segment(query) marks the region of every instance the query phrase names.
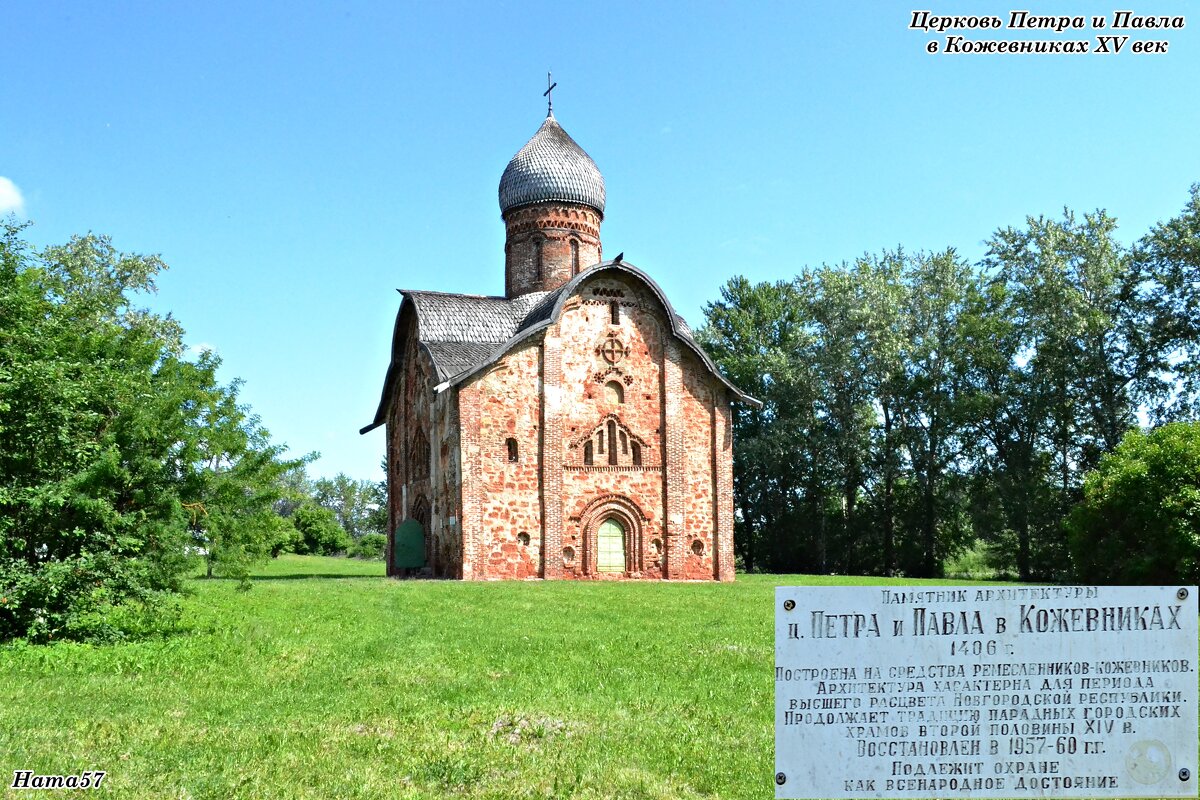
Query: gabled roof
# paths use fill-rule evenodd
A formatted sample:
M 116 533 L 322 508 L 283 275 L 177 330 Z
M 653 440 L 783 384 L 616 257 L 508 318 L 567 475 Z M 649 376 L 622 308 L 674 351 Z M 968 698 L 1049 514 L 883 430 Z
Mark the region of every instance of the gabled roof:
M 512 337 L 530 314 L 553 292 L 536 292 L 510 299 L 502 297 L 451 294 L 438 292 L 400 290 L 405 303 L 409 303 L 417 316 L 418 338 L 429 354 L 437 372 L 437 382 L 441 383 L 487 360 L 497 348 Z
M 552 324 L 560 317 L 566 300 L 574 294 L 582 283 L 606 273 L 619 273 L 633 277 L 647 286 L 662 304 L 671 323 L 672 332 L 740 402 L 758 406 L 760 402 L 741 391 L 726 379 L 693 337 L 683 318 L 676 314 L 660 287 L 646 273 L 626 262 L 608 261 L 583 271 L 554 291 L 532 293 L 513 298 L 400 290 L 403 298 L 394 333 L 392 362 L 389 366 L 380 402 L 373 422 L 359 431 L 365 433 L 383 424 L 389 406 L 391 388 L 400 365 L 396 358 L 401 319 L 406 312 L 416 314 L 418 344 L 429 354 L 437 374 L 438 390 L 455 387 L 485 371 L 518 346 Z

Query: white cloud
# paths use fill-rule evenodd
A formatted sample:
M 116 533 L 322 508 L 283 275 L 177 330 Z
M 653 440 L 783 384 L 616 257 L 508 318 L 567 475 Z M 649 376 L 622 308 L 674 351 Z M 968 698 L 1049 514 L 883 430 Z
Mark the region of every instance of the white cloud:
M 0 176 L 0 214 L 6 214 L 10 212 L 23 213 L 24 207 L 24 199 L 19 189 L 13 181 L 8 178 Z

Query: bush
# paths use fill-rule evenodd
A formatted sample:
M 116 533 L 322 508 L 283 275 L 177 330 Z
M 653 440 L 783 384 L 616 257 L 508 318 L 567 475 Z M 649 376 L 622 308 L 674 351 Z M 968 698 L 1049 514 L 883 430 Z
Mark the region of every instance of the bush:
M 300 554 L 329 555 L 347 551 L 352 544 L 349 537 L 339 523 L 336 515 L 327 508 L 310 503 L 298 507 L 290 520 L 299 534 L 300 538 L 295 551 Z
M 0 628 L 6 637 L 38 642 L 71 639 L 97 642 L 144 637 L 177 627 L 180 608 L 170 592 L 147 588 L 155 583 L 145 573 L 145 564 L 118 558 L 109 553 L 98 553 L 33 564 L 14 558 L 0 563 Z
M 355 557 L 363 559 L 381 560 L 385 556 L 387 537 L 383 534 L 373 533 L 363 535 L 353 547 L 350 554 Z
M 1069 542 L 1079 578 L 1094 583 L 1167 584 L 1200 582 L 1200 422 L 1169 424 L 1147 433 L 1133 431 L 1085 478 L 1083 502 L 1075 508 L 1068 521 Z

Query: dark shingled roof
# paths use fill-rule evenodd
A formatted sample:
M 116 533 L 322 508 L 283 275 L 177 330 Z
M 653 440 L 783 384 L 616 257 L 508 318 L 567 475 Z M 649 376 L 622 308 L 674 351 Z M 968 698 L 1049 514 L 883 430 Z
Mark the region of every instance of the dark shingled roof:
M 564 201 L 581 203 L 592 207 L 603 214 L 605 206 L 605 186 L 603 178 L 594 161 L 566 132 L 551 113 L 536 133 L 512 159 L 502 174 L 498 194 L 502 215 L 514 207 L 549 201 Z
M 533 293 L 510 299 L 498 297 L 400 290 L 406 301 L 411 303 L 417 315 L 419 340 L 433 360 L 439 384 L 487 360 L 499 346 L 513 337 L 533 309 L 539 307 L 550 292 Z
M 648 275 L 626 261 L 603 263 L 584 271 L 554 291 L 532 293 L 512 298 L 400 290 L 403 297 L 395 335 L 399 336 L 399 318 L 408 307 L 417 315 L 418 342 L 429 355 L 436 370 L 439 385 L 457 386 L 487 369 L 522 342 L 550 325 L 560 316 L 565 300 L 576 292 L 581 283 L 605 272 L 619 272 L 636 278 L 648 286 L 664 306 L 672 323 L 672 331 L 740 401 L 757 406 L 760 402 L 744 393 L 723 377 L 714 363 L 696 342 L 683 318 L 676 314 L 660 288 Z M 389 367 L 382 396 L 374 421 L 359 432 L 365 433 L 384 423 L 390 399 L 389 394 L 399 364 L 394 360 Z M 393 341 L 393 354 L 398 349 Z

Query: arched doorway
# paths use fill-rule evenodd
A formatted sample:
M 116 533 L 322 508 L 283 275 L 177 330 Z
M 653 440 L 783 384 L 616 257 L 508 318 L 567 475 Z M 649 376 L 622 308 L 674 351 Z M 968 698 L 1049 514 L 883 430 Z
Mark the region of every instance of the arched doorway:
M 623 495 L 605 494 L 595 498 L 577 515 L 570 518 L 578 523 L 579 542 L 582 546 L 579 573 L 590 576 L 622 576 L 637 575 L 643 570 L 644 526 L 648 519 L 635 502 Z
M 601 573 L 623 573 L 627 571 L 627 563 L 625 546 L 626 534 L 624 526 L 615 518 L 609 517 L 602 522 L 597 531 L 597 571 Z

